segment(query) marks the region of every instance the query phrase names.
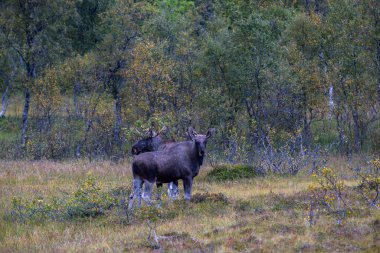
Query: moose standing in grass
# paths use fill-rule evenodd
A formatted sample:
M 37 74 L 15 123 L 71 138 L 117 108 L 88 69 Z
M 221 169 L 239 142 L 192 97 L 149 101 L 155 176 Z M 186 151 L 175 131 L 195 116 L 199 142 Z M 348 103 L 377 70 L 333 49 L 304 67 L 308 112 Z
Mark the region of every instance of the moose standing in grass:
M 147 132 L 147 136 L 137 141 L 132 147 L 132 155 L 138 155 L 147 152 L 167 150 L 179 143 L 177 143 L 174 139 L 169 139 L 165 137 L 165 135 L 169 129 L 165 126 L 157 133 L 151 129 Z M 168 183 L 168 195 L 169 201 L 174 200 L 178 198 L 178 181 Z M 161 189 L 163 185 L 162 183 L 156 182 L 157 187 L 158 191 L 157 197 L 160 202 L 161 200 Z M 141 200 L 141 196 L 139 196 L 139 203 Z
M 146 203 L 150 204 L 150 200 L 153 186 L 156 183 L 168 183 L 178 181 L 180 178 L 183 182 L 185 196 L 185 200 L 188 201 L 191 199 L 191 194 L 193 178 L 198 175 L 199 171 L 204 159 L 207 141 L 212 136 L 215 129 L 209 129 L 206 135 L 198 134 L 191 128 L 188 129 L 188 134 L 192 141 L 179 142 L 172 145 L 170 148 L 159 151 L 142 153 L 136 156 L 132 164 L 133 178 L 133 187 L 129 202 L 129 209 L 133 209 L 134 202 L 136 197 L 140 196 L 142 189 L 142 185 L 145 184 L 145 188 L 142 197 Z

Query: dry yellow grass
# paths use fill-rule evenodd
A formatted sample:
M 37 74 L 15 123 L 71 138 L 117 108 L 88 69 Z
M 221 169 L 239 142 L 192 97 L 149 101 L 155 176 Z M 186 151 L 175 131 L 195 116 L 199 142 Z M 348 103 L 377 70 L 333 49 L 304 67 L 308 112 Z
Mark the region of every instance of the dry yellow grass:
M 70 193 L 76 189 L 80 180 L 84 179 L 89 170 L 108 189 L 131 186 L 132 177 L 128 161 L 118 163 L 104 162 L 69 161 L 60 163 L 48 161 L 31 162 L 27 161 L 0 161 L 0 252 L 176 252 L 346 252 L 357 251 L 376 252 L 373 225 L 375 220 L 380 218 L 380 211 L 368 210 L 352 216 L 342 226 L 337 226 L 333 218 L 321 215 L 314 227 L 309 227 L 305 219 L 307 214 L 306 191 L 311 180 L 306 172 L 292 177 L 271 176 L 233 182 L 207 182 L 204 177 L 211 168 L 205 166 L 194 182 L 194 193 L 223 193 L 228 199 L 228 203 L 208 201 L 184 205 L 183 201 L 169 205 L 165 202 L 162 211 L 162 218 L 157 221 L 157 234 L 162 236 L 160 240 L 161 248 L 157 250 L 152 249 L 147 242 L 148 228 L 145 222 L 136 218 L 129 224 L 121 222 L 119 214 L 112 211 L 103 217 L 61 221 L 49 221 L 41 223 L 29 222 L 25 224 L 5 219 L 11 207 L 12 196 L 21 196 L 25 198 L 32 198 L 40 195 L 45 197 L 58 196 L 64 192 Z M 330 161 L 330 166 L 343 173 L 347 171 L 347 162 L 342 158 L 337 158 Z M 355 181 L 346 181 L 346 185 L 354 185 Z

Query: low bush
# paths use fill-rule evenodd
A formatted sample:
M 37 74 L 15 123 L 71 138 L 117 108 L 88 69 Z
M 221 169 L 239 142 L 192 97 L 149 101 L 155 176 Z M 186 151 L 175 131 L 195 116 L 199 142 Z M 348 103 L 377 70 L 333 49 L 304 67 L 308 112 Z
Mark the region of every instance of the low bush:
M 124 198 L 120 194 L 126 193 L 126 190 L 121 191 L 120 189 L 112 190 L 108 192 L 104 190 L 101 184 L 97 182 L 95 177 L 90 172 L 85 179 L 79 183 L 78 189 L 71 194 L 47 200 L 40 196 L 34 199 L 29 200 L 19 197 L 13 197 L 12 202 L 12 208 L 10 212 L 10 216 L 12 220 L 24 222 L 31 221 L 40 221 L 53 220 L 58 221 L 77 218 L 89 217 L 93 217 L 105 214 L 105 211 L 115 207 L 123 208 L 125 203 Z M 116 196 L 114 195 L 118 193 L 121 193 Z
M 104 192 L 101 184 L 97 183 L 95 178 L 92 174 L 88 174 L 85 180 L 81 182 L 79 187 L 72 197 L 70 197 L 66 205 L 67 213 L 70 217 L 92 217 L 104 214 L 105 211 L 115 204 L 116 199 L 111 196 L 108 192 Z
M 214 166 L 213 170 L 208 173 L 206 177 L 207 180 L 212 181 L 231 181 L 239 179 L 247 178 L 251 178 L 259 176 L 263 176 L 264 174 L 262 171 L 253 166 L 245 164 L 220 164 L 222 165 L 218 165 Z
M 358 185 L 356 189 L 369 206 L 378 209 L 380 208 L 380 159 L 378 158 L 372 160 L 368 162 L 368 166 L 364 168 L 360 169 L 360 168 L 355 171 L 356 175 L 359 180 Z
M 42 197 L 38 197 L 34 199 L 30 200 L 24 199 L 20 197 L 12 197 L 12 209 L 10 212 L 10 216 L 11 220 L 23 222 L 24 223 L 28 221 L 42 222 L 48 220 L 62 220 L 64 216 L 65 212 L 62 205 L 58 199 L 54 199 L 50 202 L 46 202 Z
M 338 225 L 341 225 L 344 220 L 351 214 L 351 208 L 348 204 L 346 199 L 347 195 L 348 187 L 345 185 L 343 180 L 339 178 L 335 172 L 332 168 L 325 167 L 317 170 L 313 173 L 313 177 L 317 179 L 317 183 L 313 183 L 309 184 L 308 188 L 310 199 L 310 204 L 309 204 L 307 220 L 310 226 L 316 224 L 317 211 L 319 210 L 326 211 L 330 215 L 335 218 Z

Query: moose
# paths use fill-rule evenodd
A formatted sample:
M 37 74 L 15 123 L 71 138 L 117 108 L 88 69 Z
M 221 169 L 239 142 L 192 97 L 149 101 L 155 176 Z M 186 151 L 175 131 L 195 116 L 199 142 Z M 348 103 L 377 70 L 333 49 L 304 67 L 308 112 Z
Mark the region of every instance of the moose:
M 145 188 L 142 197 L 149 205 L 154 183 L 168 183 L 178 181 L 180 178 L 183 182 L 185 196 L 185 200 L 188 201 L 191 199 L 191 194 L 193 178 L 198 175 L 199 171 L 204 159 L 207 141 L 213 134 L 216 129 L 209 129 L 205 135 L 196 133 L 191 127 L 187 131 L 191 141 L 180 142 L 173 144 L 169 148 L 157 151 L 142 153 L 136 156 L 132 164 L 133 180 L 133 187 L 129 202 L 129 209 L 132 210 L 136 197 L 141 195 L 142 185 L 145 184 Z
M 132 155 L 138 155 L 141 153 L 150 152 L 160 150 L 170 149 L 171 147 L 175 146 L 176 143 L 174 139 L 168 139 L 163 138 L 168 129 L 165 125 L 161 130 L 157 133 L 151 129 L 147 132 L 147 137 L 137 141 L 132 147 Z M 168 195 L 169 199 L 176 199 L 178 196 L 178 181 L 170 182 L 168 186 Z M 157 182 L 156 184 L 159 191 L 163 184 Z M 157 197 L 160 199 L 160 196 Z
M 165 126 L 157 133 L 151 129 L 147 132 L 147 137 L 144 138 L 136 142 L 132 147 L 132 153 L 133 155 L 137 155 L 141 153 L 154 151 L 161 150 L 167 148 L 176 143 L 174 139 L 167 139 L 163 138 L 164 135 L 168 130 L 166 126 Z

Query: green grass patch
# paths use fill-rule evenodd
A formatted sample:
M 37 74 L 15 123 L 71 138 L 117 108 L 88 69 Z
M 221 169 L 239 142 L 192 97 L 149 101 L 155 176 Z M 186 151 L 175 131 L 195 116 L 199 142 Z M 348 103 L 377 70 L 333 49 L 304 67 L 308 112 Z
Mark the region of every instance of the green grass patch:
M 245 164 L 220 164 L 222 165 L 217 165 L 206 175 L 206 179 L 209 181 L 230 181 L 247 178 L 253 178 L 259 176 L 263 176 L 263 173 L 253 166 Z
M 0 118 L 0 141 L 12 141 L 16 139 L 17 139 L 18 136 L 20 131 L 20 124 L 21 120 L 19 118 L 15 117 L 2 117 L 4 118 Z
M 314 142 L 315 144 L 326 145 L 332 144 L 338 140 L 337 124 L 336 120 L 322 120 L 318 121 L 312 122 L 311 127 L 311 131 L 314 138 Z

